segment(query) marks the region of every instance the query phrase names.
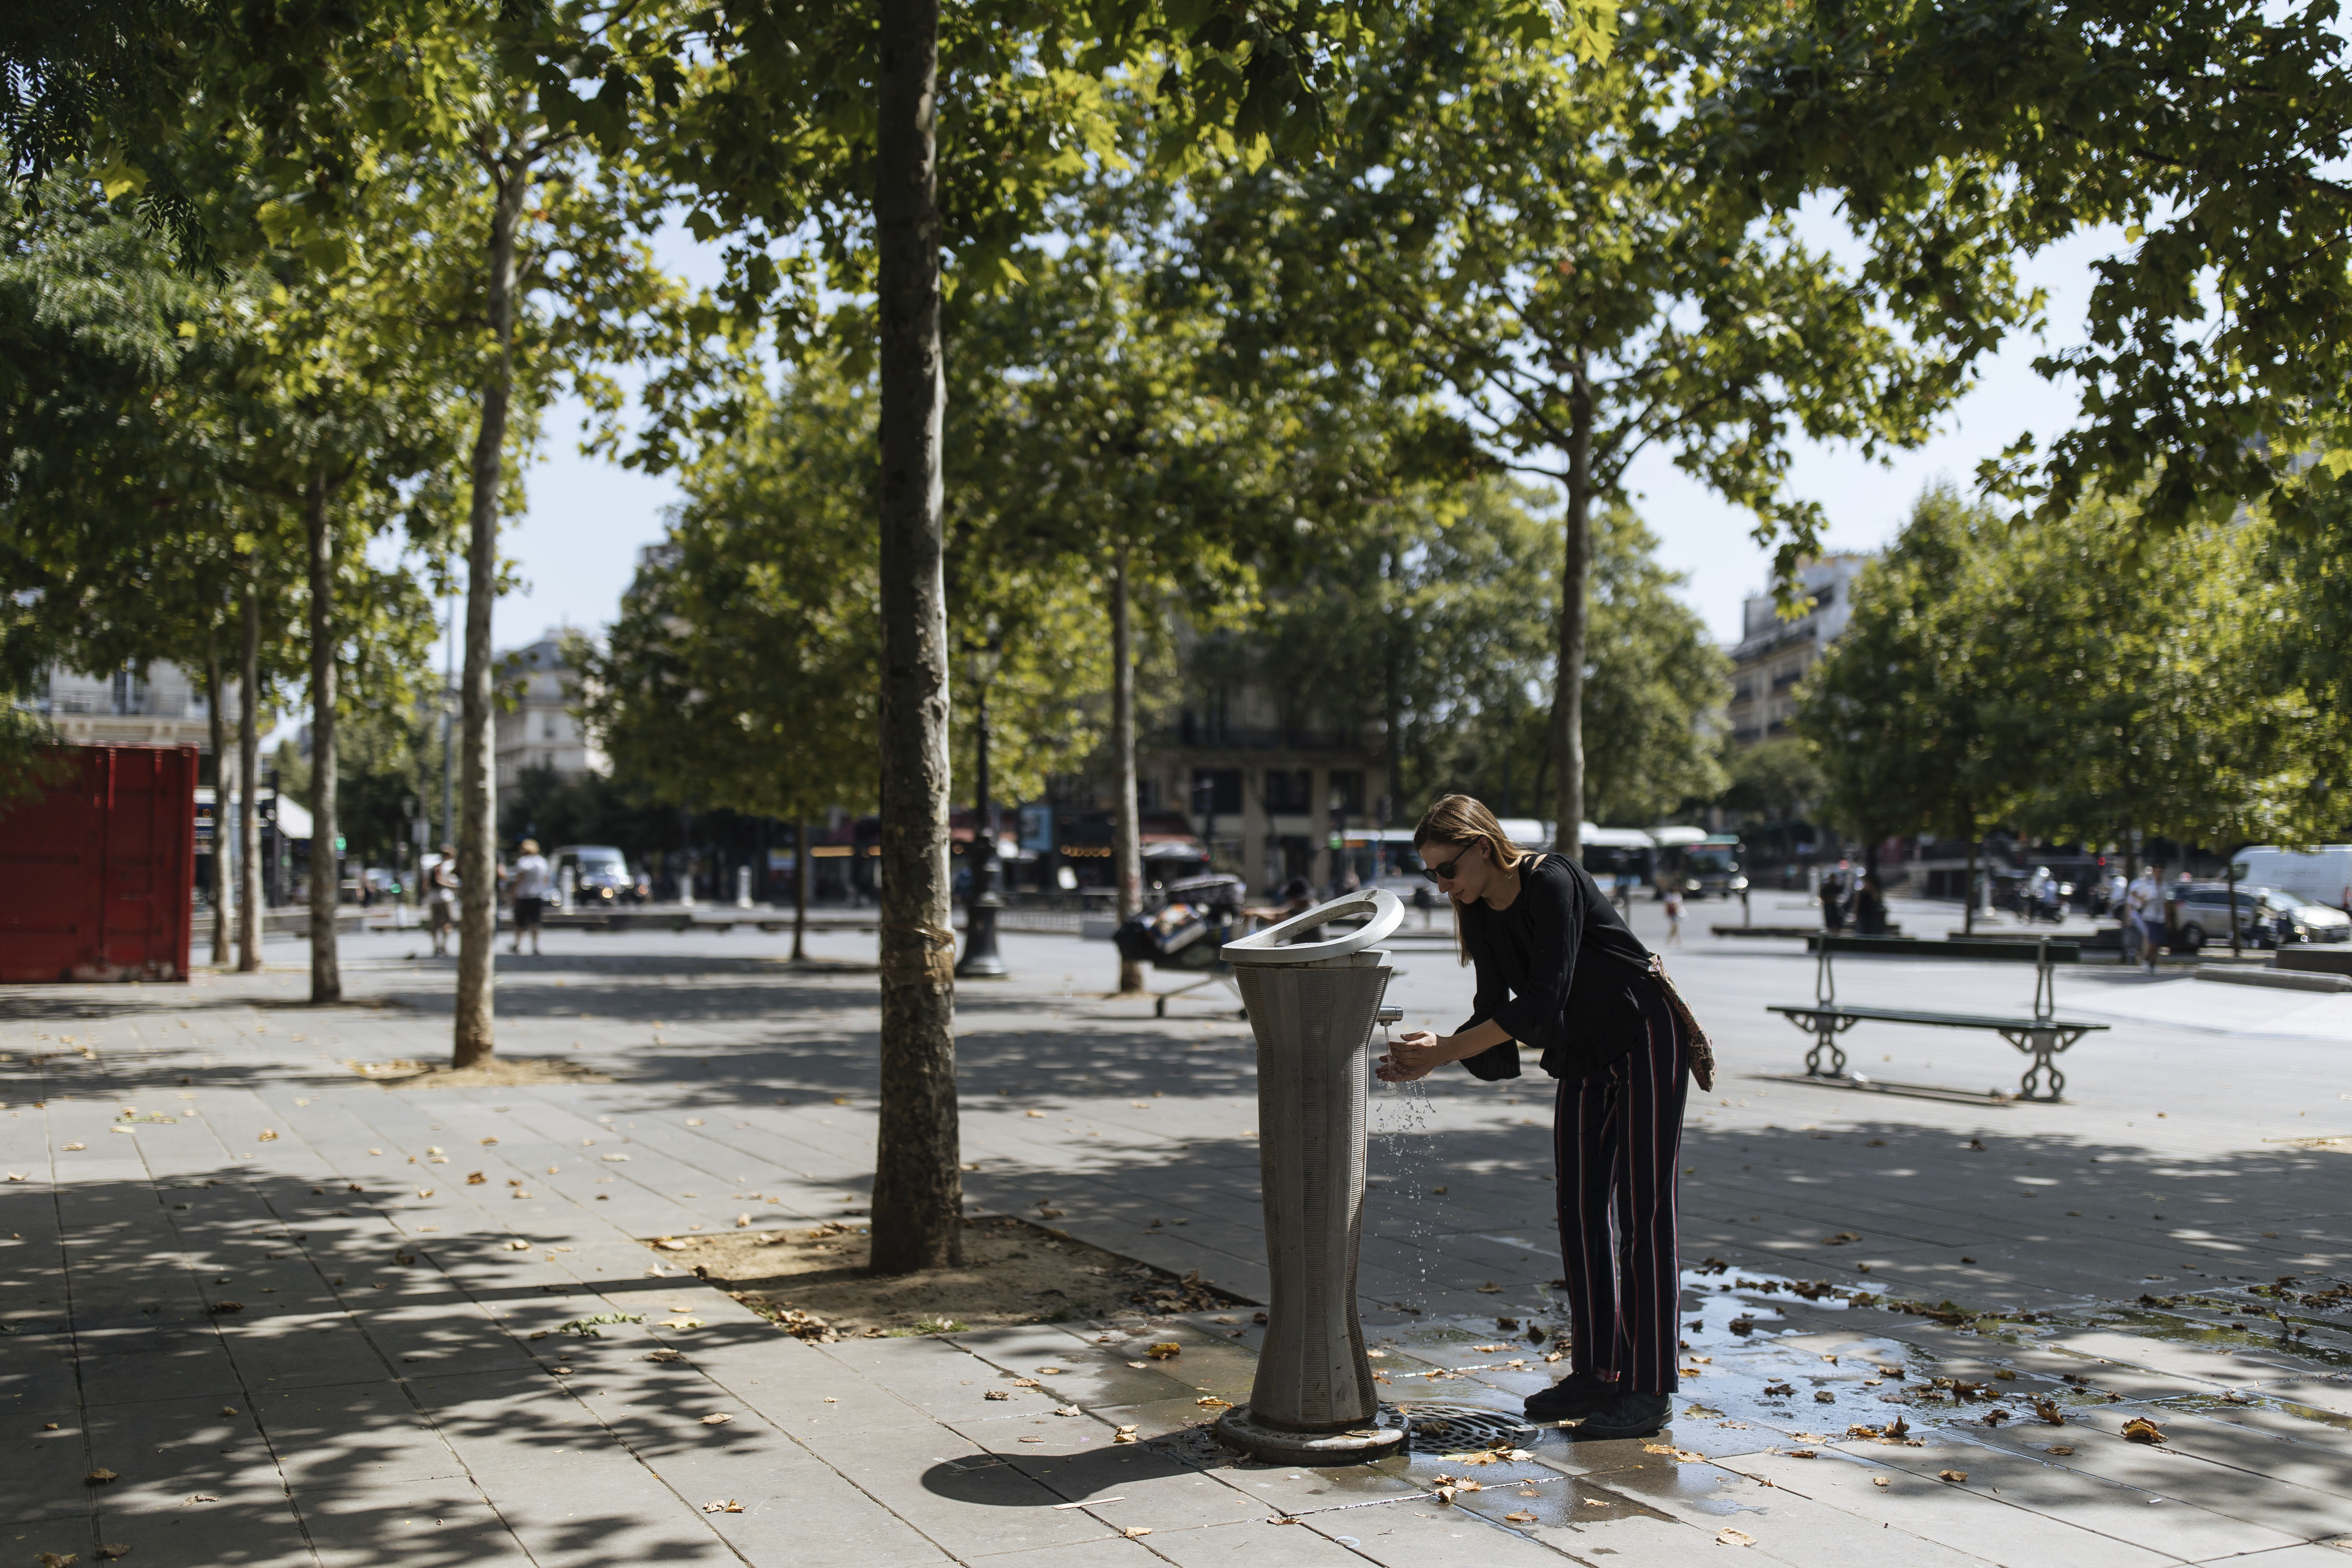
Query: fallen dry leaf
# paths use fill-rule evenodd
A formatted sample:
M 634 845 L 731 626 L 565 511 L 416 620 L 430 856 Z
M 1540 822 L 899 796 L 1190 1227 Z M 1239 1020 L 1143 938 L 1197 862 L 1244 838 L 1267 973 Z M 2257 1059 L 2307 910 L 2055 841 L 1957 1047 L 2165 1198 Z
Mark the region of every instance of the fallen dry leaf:
M 1490 1280 L 1476 1288 L 1480 1293 L 1500 1293 L 1503 1288 L 1495 1282 Z
M 2126 1440 L 2137 1443 L 2153 1445 L 2166 1442 L 2165 1433 L 2150 1420 L 2143 1416 L 2133 1418 L 2123 1425 L 2122 1435 Z
M 1011 1398 L 1010 1392 L 1002 1389 L 985 1391 L 982 1396 L 984 1400 L 992 1401 L 1005 1401 Z
M 1859 1241 L 1863 1238 L 1856 1233 L 1849 1231 L 1842 1231 L 1823 1238 L 1824 1245 L 1843 1245 Z
M 730 1415 L 723 1413 L 715 1413 L 699 1418 L 699 1424 L 714 1426 L 719 1426 L 731 1423 L 735 1418 Z
M 430 1187 L 416 1189 L 415 1196 L 420 1199 L 430 1199 L 434 1194 L 435 1189 Z
M 1117 1427 L 1111 1440 L 1115 1444 L 1131 1444 L 1139 1441 L 1137 1425 L 1124 1425 Z
M 466 1178 L 467 1184 L 486 1184 L 488 1180 L 486 1173 L 478 1171 L 467 1174 Z
M 84 1143 L 77 1142 L 70 1142 L 61 1145 L 64 1150 L 71 1152 L 84 1151 L 87 1147 Z
M 530 1250 L 530 1243 L 522 1238 L 512 1238 L 506 1245 L 507 1250 L 525 1251 Z
M 667 1329 L 680 1330 L 696 1329 L 704 1326 L 703 1321 L 697 1317 L 685 1317 L 677 1319 L 661 1321 L 656 1326 Z
M 2071 1446 L 2062 1445 L 2056 1445 L 2049 1447 L 2046 1451 L 2054 1456 L 2065 1457 L 2073 1455 L 2076 1450 Z
M 608 1153 L 599 1156 L 601 1160 L 607 1163 L 628 1163 L 629 1157 L 625 1153 Z
M 1755 1538 L 1737 1529 L 1726 1527 L 1719 1531 L 1716 1538 L 1716 1543 L 1735 1546 L 1749 1546 L 1755 1544 Z
M 278 1140 L 278 1134 L 273 1130 L 264 1130 L 257 1135 L 257 1141 L 265 1142 Z
M 1538 1521 L 1538 1516 L 1533 1512 L 1522 1510 L 1508 1513 L 1504 1516 L 1507 1521 L 1521 1523 L 1534 1522 Z
M 1964 1483 L 1968 1479 L 1968 1472 L 1948 1468 L 1938 1471 L 1939 1479 L 1949 1483 Z
M 1789 1451 L 1789 1457 L 1793 1458 L 1807 1459 L 1813 1459 L 1817 1458 L 1817 1451 L 1811 1449 L 1797 1449 Z
M 1162 1342 L 1153 1343 L 1147 1347 L 1146 1355 L 1152 1359 L 1163 1361 L 1181 1354 L 1182 1345 L 1176 1342 Z
M 1874 1485 L 1882 1489 L 1890 1488 L 1891 1482 L 1889 1478 L 1881 1476 L 1872 1478 Z
M 1233 1403 L 1213 1395 L 1206 1395 L 1196 1400 L 1196 1405 L 1202 1408 L 1220 1409 L 1234 1408 Z
M 101 1561 L 114 1561 L 126 1557 L 131 1552 L 131 1547 L 126 1543 L 102 1543 L 96 1548 L 95 1556 Z
M 1071 1405 L 1066 1405 L 1054 1408 L 1053 1414 L 1057 1416 L 1074 1417 L 1080 1416 L 1083 1413 L 1078 1407 Z
M 740 1500 L 715 1500 L 701 1506 L 706 1513 L 740 1513 L 743 1511 L 743 1505 Z
M 94 1469 L 88 1473 L 85 1479 L 87 1485 L 97 1486 L 108 1484 L 119 1479 L 117 1473 L 110 1468 L 100 1468 Z
M 1145 1526 L 1129 1526 L 1122 1532 L 1126 1538 L 1139 1538 L 1151 1533 L 1151 1528 Z
M 37 1560 L 41 1568 L 67 1568 L 78 1561 L 78 1553 L 59 1553 L 44 1552 L 38 1554 Z
M 652 1351 L 641 1359 L 650 1362 L 662 1363 L 674 1363 L 685 1361 L 685 1357 L 682 1352 L 668 1348 L 662 1348 Z

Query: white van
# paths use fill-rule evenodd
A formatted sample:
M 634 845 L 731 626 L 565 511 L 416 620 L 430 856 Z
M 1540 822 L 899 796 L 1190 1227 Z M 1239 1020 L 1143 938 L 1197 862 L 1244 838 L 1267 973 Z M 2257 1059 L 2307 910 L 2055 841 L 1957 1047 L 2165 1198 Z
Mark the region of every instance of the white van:
M 2306 852 L 2290 852 L 2270 846 L 2252 847 L 2235 856 L 2236 875 L 2241 883 L 2272 887 L 2306 900 L 2352 913 L 2352 845 L 2329 845 Z

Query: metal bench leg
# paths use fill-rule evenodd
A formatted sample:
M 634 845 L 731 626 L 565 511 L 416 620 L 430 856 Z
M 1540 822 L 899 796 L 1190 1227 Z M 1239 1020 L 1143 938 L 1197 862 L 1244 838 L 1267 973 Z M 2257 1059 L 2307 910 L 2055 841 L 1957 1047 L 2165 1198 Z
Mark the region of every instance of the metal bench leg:
M 2056 1063 L 2055 1056 L 2072 1043 L 2076 1036 L 2070 1032 L 2049 1028 L 2038 1028 L 2004 1034 L 2012 1045 L 2033 1058 L 2020 1082 L 2021 1099 L 2055 1101 L 2062 1098 L 2066 1078 Z
M 1808 1076 L 1846 1078 L 1846 1057 L 1836 1038 L 1842 1031 L 1838 1020 L 1824 1018 L 1816 1021 L 1814 1027 L 1815 1042 L 1808 1052 L 1805 1069 Z M 1828 1053 L 1830 1059 L 1826 1072 L 1822 1065 L 1824 1052 Z

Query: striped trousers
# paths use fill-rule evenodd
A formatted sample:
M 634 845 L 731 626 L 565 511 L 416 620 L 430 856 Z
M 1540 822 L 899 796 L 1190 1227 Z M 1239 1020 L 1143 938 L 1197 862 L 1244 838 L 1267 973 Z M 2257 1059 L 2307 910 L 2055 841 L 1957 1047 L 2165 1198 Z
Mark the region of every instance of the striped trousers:
M 1571 1316 L 1571 1371 L 1614 1381 L 1641 1393 L 1673 1393 L 1677 1385 L 1679 1284 L 1676 1197 L 1678 1147 L 1687 1085 L 1680 1027 L 1657 986 L 1645 980 L 1635 983 L 1643 999 L 1643 1041 L 1595 1076 L 1557 1086 L 1555 1156 L 1563 1273 Z

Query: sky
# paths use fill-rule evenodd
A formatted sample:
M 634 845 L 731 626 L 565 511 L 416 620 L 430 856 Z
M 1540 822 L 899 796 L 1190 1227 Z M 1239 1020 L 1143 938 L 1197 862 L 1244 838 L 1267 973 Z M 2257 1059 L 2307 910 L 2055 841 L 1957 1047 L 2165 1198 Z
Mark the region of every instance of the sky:
M 2048 292 L 2048 337 L 2018 336 L 1981 369 L 1981 382 L 1955 405 L 1934 439 L 1883 466 L 1843 444 L 1801 443 L 1796 449 L 1791 489 L 1820 502 L 1829 521 L 1824 542 L 1836 550 L 1874 551 L 1892 540 L 1918 494 L 1939 480 L 1971 487 L 1978 464 L 2031 431 L 2045 444 L 2070 423 L 2077 405 L 2072 387 L 2043 381 L 2030 366 L 2044 348 L 2076 342 L 2091 289 L 2091 264 L 2115 248 L 2117 236 L 2100 233 L 2080 237 L 2023 263 L 2026 279 Z M 546 422 L 542 453 L 530 474 L 528 515 L 502 539 L 502 550 L 519 564 L 522 586 L 500 602 L 494 625 L 499 647 L 516 647 L 556 626 L 599 629 L 614 617 L 642 547 L 663 537 L 666 510 L 678 499 L 675 484 L 578 454 L 579 409 L 574 405 L 557 407 Z M 1630 477 L 1638 510 L 1660 538 L 1662 563 L 1687 577 L 1682 594 L 1720 642 L 1738 640 L 1743 598 L 1763 592 L 1771 552 L 1749 538 L 1752 520 L 1675 468 L 1667 452 L 1654 449 L 1638 460 Z M 658 247 L 666 261 L 697 281 L 715 280 L 715 252 L 674 231 Z M 1843 237 L 1817 217 L 1820 239 L 1843 250 Z

